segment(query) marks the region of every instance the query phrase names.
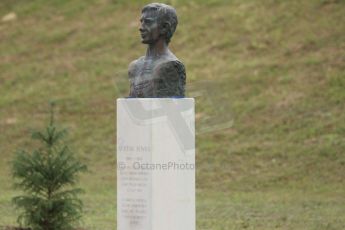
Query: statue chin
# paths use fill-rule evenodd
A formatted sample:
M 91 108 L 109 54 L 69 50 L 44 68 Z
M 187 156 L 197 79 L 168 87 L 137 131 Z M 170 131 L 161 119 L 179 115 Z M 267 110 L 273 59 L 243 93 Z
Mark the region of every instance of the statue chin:
M 157 43 L 155 42 L 157 41 L 150 40 L 146 40 L 142 38 L 141 41 L 142 44 L 147 44 L 148 45 Z

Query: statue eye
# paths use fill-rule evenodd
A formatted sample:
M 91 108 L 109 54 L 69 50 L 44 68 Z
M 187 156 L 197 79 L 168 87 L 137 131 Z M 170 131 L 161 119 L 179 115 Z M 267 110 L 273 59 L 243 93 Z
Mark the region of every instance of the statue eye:
M 152 24 L 154 20 L 152 19 L 144 19 L 144 22 L 147 24 Z

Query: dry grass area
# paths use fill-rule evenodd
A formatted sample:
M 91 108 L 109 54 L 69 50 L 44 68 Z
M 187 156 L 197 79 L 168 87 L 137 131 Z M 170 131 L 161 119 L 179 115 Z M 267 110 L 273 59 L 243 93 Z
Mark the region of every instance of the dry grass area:
M 197 228 L 201 230 L 219 230 L 244 229 L 267 230 L 275 229 L 332 230 L 345 230 L 345 54 L 345 2 L 341 0 L 261 0 L 209 0 L 170 0 L 180 14 L 180 23 L 171 45 L 172 50 L 186 64 L 189 94 L 197 99 Z M 17 149 L 35 147 L 29 138 L 30 130 L 44 126 L 48 118 L 48 101 L 55 100 L 58 107 L 58 121 L 69 130 L 69 143 L 89 167 L 90 172 L 81 178 L 80 184 L 84 191 L 85 214 L 81 226 L 86 229 L 114 229 L 116 225 L 116 173 L 115 98 L 126 95 L 128 87 L 126 72 L 128 63 L 145 52 L 145 47 L 139 42 L 138 23 L 140 8 L 149 1 L 99 0 L 31 0 L 1 0 L 0 6 L 0 226 L 15 226 L 17 214 L 9 200 L 20 192 L 13 189 L 9 162 Z

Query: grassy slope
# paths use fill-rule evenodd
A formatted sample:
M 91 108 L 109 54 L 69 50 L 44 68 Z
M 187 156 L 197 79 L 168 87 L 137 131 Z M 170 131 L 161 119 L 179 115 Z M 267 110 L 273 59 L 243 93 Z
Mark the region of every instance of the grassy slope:
M 198 229 L 226 230 L 231 229 L 345 229 L 345 153 L 345 57 L 345 4 L 343 0 L 234 1 L 169 1 L 175 5 L 180 15 L 180 25 L 172 44 L 172 50 L 186 63 L 191 95 L 197 90 L 200 94 L 197 107 L 199 128 L 211 127 L 233 119 L 233 127 L 199 134 L 197 138 L 197 223 Z M 0 16 L 14 11 L 19 19 L 0 25 L 0 225 L 15 225 L 15 213 L 9 201 L 16 192 L 12 189 L 8 162 L 17 148 L 31 148 L 34 144 L 28 139 L 30 129 L 42 126 L 47 117 L 47 100 L 56 99 L 59 106 L 59 121 L 70 129 L 70 142 L 90 168 L 92 173 L 81 177 L 81 185 L 87 191 L 83 198 L 86 206 L 83 226 L 89 229 L 114 229 L 116 212 L 115 127 L 114 100 L 127 90 L 126 69 L 129 62 L 144 53 L 145 48 L 139 42 L 137 31 L 139 11 L 144 2 L 132 1 L 91 0 L 75 1 L 55 0 L 49 1 L 1 0 L 0 5 Z M 206 119 L 209 114 L 214 116 L 212 125 Z M 209 82 L 200 84 L 200 80 Z

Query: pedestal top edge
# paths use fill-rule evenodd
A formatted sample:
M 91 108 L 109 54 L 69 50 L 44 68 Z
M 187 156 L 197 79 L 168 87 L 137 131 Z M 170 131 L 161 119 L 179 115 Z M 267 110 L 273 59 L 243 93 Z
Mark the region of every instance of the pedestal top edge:
M 116 101 L 133 100 L 146 101 L 155 100 L 159 101 L 174 100 L 184 100 L 191 101 L 189 100 L 195 101 L 195 99 L 193 98 L 185 98 L 187 97 L 181 98 L 174 97 L 172 98 L 117 98 Z

